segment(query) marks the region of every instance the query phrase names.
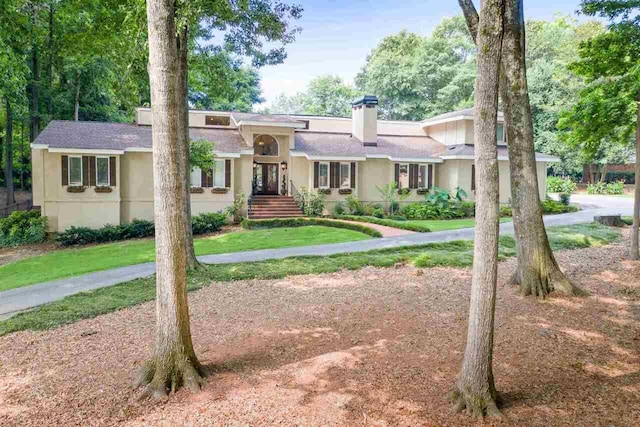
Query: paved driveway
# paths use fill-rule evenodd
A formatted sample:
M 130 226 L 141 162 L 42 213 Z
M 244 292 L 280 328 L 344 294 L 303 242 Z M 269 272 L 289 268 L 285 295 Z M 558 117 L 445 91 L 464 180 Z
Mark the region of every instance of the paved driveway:
M 110 286 L 138 278 L 149 276 L 155 272 L 155 263 L 145 263 L 32 285 L 0 292 L 0 319 L 8 317 L 17 312 L 61 299 L 79 292 Z M 215 264 L 260 261 L 270 259 L 281 259 L 296 256 L 326 256 L 340 253 L 357 252 L 405 246 L 423 245 L 427 243 L 457 240 L 472 240 L 474 236 L 474 228 L 468 228 L 427 233 L 415 233 L 393 237 L 381 238 L 355 242 L 287 248 L 262 250 L 203 256 L 198 257 L 202 263 Z M 632 199 L 603 196 L 577 196 L 575 202 L 582 203 L 583 199 L 599 205 L 612 204 L 620 207 L 588 208 L 578 212 L 545 217 L 545 224 L 549 226 L 591 222 L 596 215 L 609 215 L 613 214 L 632 215 Z M 513 226 L 510 222 L 500 224 L 500 234 L 513 234 Z

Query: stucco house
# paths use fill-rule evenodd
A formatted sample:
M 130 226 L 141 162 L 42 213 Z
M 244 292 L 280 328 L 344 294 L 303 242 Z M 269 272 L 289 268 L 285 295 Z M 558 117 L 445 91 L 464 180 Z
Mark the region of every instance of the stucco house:
M 327 209 L 350 194 L 365 202 L 382 203 L 378 188 L 394 181 L 412 193 L 404 202 L 424 200 L 424 189 L 436 186 L 452 190 L 460 186 L 473 200 L 475 183 L 472 109 L 447 113 L 419 122 L 379 120 L 377 116 L 377 97 L 366 96 L 352 104 L 352 118 L 293 115 L 281 115 L 212 111 L 189 111 L 189 124 L 191 140 L 202 139 L 213 142 L 216 159 L 213 171 L 194 170 L 191 175 L 192 187 L 191 201 L 193 214 L 219 210 L 231 204 L 235 196 L 242 193 L 254 202 L 253 217 L 300 215 L 292 209 L 291 196 L 304 187 L 321 189 L 325 192 Z M 153 219 L 153 196 L 151 114 L 150 108 L 137 108 L 134 124 L 90 122 L 52 121 L 32 144 L 33 202 L 49 220 L 51 231 L 61 231 L 71 226 L 101 227 L 106 224 L 126 223 L 136 218 Z M 507 203 L 510 197 L 508 160 L 501 115 L 499 115 L 498 143 L 501 202 Z M 536 156 L 541 198 L 545 196 L 547 163 L 559 160 L 539 152 Z

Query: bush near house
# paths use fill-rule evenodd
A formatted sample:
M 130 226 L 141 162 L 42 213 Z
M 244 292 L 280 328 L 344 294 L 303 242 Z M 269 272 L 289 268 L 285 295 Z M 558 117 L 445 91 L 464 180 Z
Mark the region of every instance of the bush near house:
M 43 242 L 46 238 L 47 222 L 47 217 L 43 216 L 37 211 L 16 211 L 7 217 L 0 220 L 0 247 L 6 247 L 37 243 Z
M 576 183 L 569 177 L 564 178 L 555 176 L 549 176 L 547 179 L 547 192 L 554 193 L 571 194 L 575 192 L 577 188 Z
M 152 221 L 134 219 L 131 223 L 119 225 L 106 225 L 99 229 L 93 229 L 86 227 L 71 227 L 63 232 L 58 234 L 57 241 L 63 246 L 82 245 L 94 243 L 102 243 L 125 240 L 135 238 L 153 237 L 155 233 L 155 227 Z M 226 224 L 227 216 L 225 213 L 217 212 L 215 213 L 203 213 L 192 217 L 192 223 L 193 235 L 211 233 L 218 231 Z
M 309 190 L 305 187 L 301 187 L 299 193 L 294 195 L 294 199 L 297 204 L 305 215 L 310 217 L 321 216 L 324 211 L 324 195 L 318 191 L 314 190 Z
M 575 206 L 569 204 L 562 201 L 558 201 L 551 199 L 547 199 L 541 202 L 543 214 L 560 214 L 564 213 L 575 212 L 579 210 L 579 208 Z M 512 217 L 512 209 L 510 205 L 506 204 L 500 206 L 500 217 Z
M 363 233 L 376 238 L 382 237 L 382 234 L 378 231 L 364 225 L 354 224 L 319 218 L 275 218 L 273 219 L 253 220 L 247 219 L 243 220 L 242 223 L 243 228 L 250 229 L 275 228 L 288 227 L 296 227 L 316 225 L 337 228 L 347 229 Z
M 390 218 L 400 218 L 397 216 L 393 216 L 386 218 L 379 218 L 371 216 L 343 215 L 334 215 L 330 218 L 369 223 L 386 226 L 418 232 L 428 232 L 432 231 L 428 227 L 418 224 L 408 222 L 403 216 L 401 220 Z
M 448 201 L 434 202 L 428 201 L 417 203 L 412 203 L 405 206 L 402 211 L 403 215 L 408 219 L 443 219 L 466 218 L 474 217 L 475 213 L 475 203 L 470 201 L 446 200 Z
M 587 190 L 587 194 L 600 195 L 619 195 L 624 194 L 624 181 L 620 180 L 615 182 L 606 183 L 604 182 L 600 182 L 588 185 Z

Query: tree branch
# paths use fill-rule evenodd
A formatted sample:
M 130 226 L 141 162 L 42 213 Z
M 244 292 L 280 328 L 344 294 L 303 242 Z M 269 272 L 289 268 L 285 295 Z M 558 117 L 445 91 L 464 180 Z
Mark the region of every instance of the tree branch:
M 472 1 L 473 0 L 458 0 L 460 6 L 462 10 L 473 40 L 477 45 L 477 37 L 479 22 L 479 16 L 477 11 Z

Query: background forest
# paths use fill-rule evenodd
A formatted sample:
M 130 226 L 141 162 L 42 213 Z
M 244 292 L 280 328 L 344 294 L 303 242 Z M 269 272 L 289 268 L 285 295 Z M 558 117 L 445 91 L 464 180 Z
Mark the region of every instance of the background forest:
M 15 187 L 28 189 L 30 185 L 29 145 L 52 119 L 130 122 L 136 106 L 149 105 L 149 84 L 146 66 L 147 39 L 144 0 L 136 0 L 126 3 L 116 0 L 1 0 L 0 31 L 0 113 L 0 146 L 2 154 L 0 185 L 4 186 L 5 169 L 9 168 Z M 472 106 L 475 74 L 475 48 L 462 17 L 445 18 L 427 37 L 405 31 L 386 37 L 371 51 L 351 86 L 335 75 L 314 77 L 305 91 L 291 96 L 281 94 L 266 108 L 262 107 L 259 66 L 285 61 L 284 49 L 278 57 L 245 59 L 252 53 L 227 38 L 217 40 L 210 35 L 225 29 L 204 21 L 202 31 L 193 31 L 189 45 L 189 97 L 192 108 L 344 116 L 350 116 L 349 102 L 361 93 L 375 94 L 380 98 L 380 118 L 398 120 L 419 120 L 448 111 Z M 563 161 L 552 166 L 552 173 L 578 176 L 584 163 L 625 162 L 632 150 L 632 136 L 623 132 L 597 136 L 599 144 L 587 143 L 579 135 L 583 109 L 574 109 L 589 87 L 588 79 L 575 63 L 581 56 L 581 46 L 594 37 L 606 33 L 606 27 L 597 21 L 579 21 L 563 16 L 550 21 L 527 21 L 527 67 L 537 150 L 559 156 Z

